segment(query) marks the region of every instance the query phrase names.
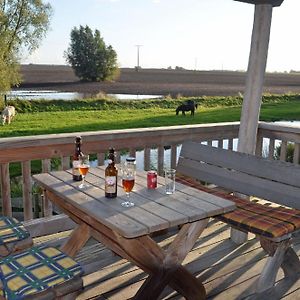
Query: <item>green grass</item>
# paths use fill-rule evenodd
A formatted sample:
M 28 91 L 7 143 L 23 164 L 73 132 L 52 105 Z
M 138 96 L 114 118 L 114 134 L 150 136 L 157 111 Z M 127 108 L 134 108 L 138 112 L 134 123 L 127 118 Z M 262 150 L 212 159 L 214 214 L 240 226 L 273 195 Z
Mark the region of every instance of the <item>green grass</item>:
M 79 111 L 59 112 L 47 113 L 49 112 L 34 113 L 18 114 L 13 122 L 8 126 L 1 126 L 0 131 L 1 137 L 33 135 L 41 134 L 62 133 L 88 131 L 130 128 L 153 127 L 175 125 L 192 124 L 216 122 L 229 121 L 233 121 L 239 119 L 240 108 L 204 109 L 200 109 L 196 112 L 195 117 L 176 115 L 173 109 L 150 108 L 152 109 L 132 110 L 94 111 Z
M 8 126 L 0 126 L 0 137 L 27 136 L 41 134 L 63 133 L 104 130 L 134 128 L 152 127 L 209 123 L 239 121 L 241 109 L 241 98 L 237 97 L 204 97 L 200 98 L 188 98 L 195 100 L 199 105 L 194 117 L 190 116 L 188 112 L 186 116 L 178 115 L 176 117 L 175 112 L 176 107 L 188 99 L 171 99 L 140 101 L 141 100 L 129 101 L 92 100 L 70 101 L 15 101 L 9 104 L 16 105 L 18 113 L 12 123 Z M 288 120 L 300 120 L 300 95 L 269 95 L 264 97 L 264 103 L 262 104 L 260 120 L 265 121 Z M 105 109 L 99 109 L 97 103 L 105 106 Z

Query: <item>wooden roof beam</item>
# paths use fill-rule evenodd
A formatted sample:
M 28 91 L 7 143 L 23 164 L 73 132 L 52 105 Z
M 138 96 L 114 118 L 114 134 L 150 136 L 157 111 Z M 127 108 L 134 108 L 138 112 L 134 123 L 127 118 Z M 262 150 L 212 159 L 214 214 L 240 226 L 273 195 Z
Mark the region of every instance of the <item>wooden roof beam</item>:
M 257 5 L 262 4 L 270 4 L 274 7 L 276 6 L 280 6 L 284 0 L 233 0 L 236 1 L 243 2 Z

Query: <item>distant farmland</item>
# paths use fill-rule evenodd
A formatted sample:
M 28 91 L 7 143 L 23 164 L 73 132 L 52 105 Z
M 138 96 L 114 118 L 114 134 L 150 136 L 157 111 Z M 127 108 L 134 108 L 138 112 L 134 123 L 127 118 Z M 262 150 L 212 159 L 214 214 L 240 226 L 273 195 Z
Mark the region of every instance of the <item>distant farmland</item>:
M 246 74 L 242 72 L 222 71 L 196 71 L 178 70 L 152 69 L 141 69 L 138 73 L 133 69 L 121 69 L 120 77 L 114 82 L 94 83 L 83 83 L 79 81 L 69 66 L 53 65 L 24 65 L 20 68 L 24 80 L 19 89 L 44 90 L 52 90 L 68 92 L 72 92 L 91 93 L 95 94 L 101 92 L 107 93 L 167 95 L 169 94 L 174 97 L 180 94 L 183 96 L 220 96 L 237 95 L 240 91 L 242 94 L 244 90 Z M 271 73 L 266 75 L 264 93 L 280 94 L 291 93 L 300 93 L 300 74 L 293 74 Z

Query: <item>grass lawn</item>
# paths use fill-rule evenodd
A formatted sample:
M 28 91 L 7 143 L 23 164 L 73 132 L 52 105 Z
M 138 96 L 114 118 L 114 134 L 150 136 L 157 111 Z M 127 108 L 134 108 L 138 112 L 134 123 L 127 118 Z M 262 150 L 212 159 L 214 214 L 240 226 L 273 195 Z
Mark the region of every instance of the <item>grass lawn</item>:
M 0 131 L 1 137 L 18 136 L 57 133 L 61 133 L 117 129 L 151 127 L 192 124 L 231 121 L 239 120 L 240 108 L 231 108 L 199 109 L 193 118 L 188 114 L 185 116 L 180 115 L 176 116 L 174 109 L 150 108 L 151 109 L 133 110 L 126 109 L 109 111 L 68 111 L 52 112 L 26 113 L 18 114 L 13 122 L 8 126 L 1 126 Z
M 184 116 L 175 114 L 175 108 L 179 101 L 175 103 L 171 100 L 169 102 L 151 102 L 148 106 L 143 105 L 143 107 L 134 106 L 130 103 L 126 106 L 123 102 L 119 108 L 114 101 L 111 107 L 107 103 L 105 109 L 97 109 L 93 106 L 93 102 L 88 103 L 84 102 L 85 106 L 83 110 L 70 108 L 59 106 L 52 111 L 43 111 L 39 106 L 39 111 L 30 110 L 18 113 L 13 121 L 10 125 L 0 126 L 0 137 L 9 137 L 45 134 L 79 132 L 117 129 L 153 127 L 179 125 L 198 124 L 223 122 L 240 121 L 241 105 L 234 102 L 224 101 L 224 106 L 220 105 L 220 100 L 216 99 L 215 106 L 211 105 L 214 101 L 210 99 L 209 105 L 200 104 L 193 117 L 191 117 L 189 112 Z M 300 120 L 300 100 L 293 97 L 289 101 L 285 95 L 284 97 L 262 104 L 260 120 L 265 121 L 292 120 Z M 46 110 L 50 107 L 45 106 L 44 110 Z

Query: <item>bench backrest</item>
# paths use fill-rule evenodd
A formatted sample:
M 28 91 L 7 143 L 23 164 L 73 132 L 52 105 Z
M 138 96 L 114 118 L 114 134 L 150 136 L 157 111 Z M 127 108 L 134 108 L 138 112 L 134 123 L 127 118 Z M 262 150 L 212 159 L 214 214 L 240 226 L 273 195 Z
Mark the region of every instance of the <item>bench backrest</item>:
M 255 196 L 294 208 L 300 209 L 300 166 L 284 162 L 271 160 L 243 153 L 209 146 L 194 142 L 188 142 L 183 143 L 178 163 L 177 171 L 182 174 L 202 181 L 214 184 L 234 192 L 237 192 L 251 196 Z

